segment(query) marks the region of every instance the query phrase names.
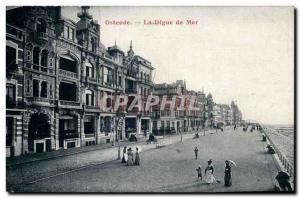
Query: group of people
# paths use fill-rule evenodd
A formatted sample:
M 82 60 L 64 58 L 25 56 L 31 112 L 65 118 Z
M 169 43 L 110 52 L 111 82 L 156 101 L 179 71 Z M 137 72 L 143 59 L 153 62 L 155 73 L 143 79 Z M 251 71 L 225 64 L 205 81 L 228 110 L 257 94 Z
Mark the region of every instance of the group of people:
M 131 147 L 127 149 L 126 145 L 123 150 L 123 152 L 122 163 L 126 163 L 127 166 L 140 165 L 140 160 L 139 151 L 138 147 L 136 147 L 136 151 L 134 155 L 132 148 L 131 150 Z
M 204 175 L 205 177 L 205 181 L 207 184 L 220 183 L 220 181 L 215 179 L 214 174 L 214 168 L 212 162 L 212 160 L 211 159 L 206 162 L 208 163 L 205 169 Z M 229 161 L 227 160 L 225 161 L 224 180 L 224 186 L 228 187 L 232 185 L 231 174 L 231 166 Z M 202 167 L 199 163 L 199 165 L 196 170 L 197 172 L 197 178 L 198 182 L 200 179 L 202 182 Z M 194 149 L 196 161 L 198 158 L 198 148 L 196 147 Z

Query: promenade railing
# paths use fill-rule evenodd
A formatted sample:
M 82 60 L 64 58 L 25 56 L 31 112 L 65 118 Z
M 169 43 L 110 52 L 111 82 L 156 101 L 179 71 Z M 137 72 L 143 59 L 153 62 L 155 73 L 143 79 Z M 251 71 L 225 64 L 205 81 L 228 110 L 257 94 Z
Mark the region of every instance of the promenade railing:
M 293 164 L 289 161 L 285 154 L 279 149 L 266 132 L 266 130 L 270 131 L 274 129 L 270 129 L 266 128 L 268 129 L 263 129 L 263 131 L 264 135 L 268 138 L 267 139 L 274 148 L 279 159 L 282 165 L 285 169 L 288 174 L 289 174 L 292 178 L 294 173 L 294 168 Z

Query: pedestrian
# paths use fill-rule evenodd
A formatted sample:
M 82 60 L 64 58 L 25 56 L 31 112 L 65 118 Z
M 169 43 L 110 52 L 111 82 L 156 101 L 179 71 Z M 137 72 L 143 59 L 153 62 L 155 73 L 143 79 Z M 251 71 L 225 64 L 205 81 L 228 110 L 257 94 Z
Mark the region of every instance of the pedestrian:
M 230 164 L 228 160 L 226 160 L 225 163 L 225 170 L 224 174 L 225 172 L 224 179 L 224 186 L 228 187 L 232 185 L 231 174 L 231 168 Z
M 196 161 L 197 160 L 198 152 L 198 148 L 196 146 L 194 149 L 195 157 Z
M 208 184 L 212 184 L 217 182 L 213 174 L 214 174 L 214 168 L 212 164 L 212 160 L 210 160 L 212 159 L 208 160 L 208 164 L 205 170 L 205 182 Z
M 133 153 L 131 148 L 130 147 L 127 151 L 128 158 L 127 161 L 127 166 L 132 166 L 133 164 Z
M 127 155 L 126 150 L 127 152 L 127 147 L 125 146 L 123 150 L 123 152 L 122 163 L 126 163 L 127 161 Z
M 135 159 L 135 163 L 133 164 L 137 165 L 140 165 L 140 159 L 139 154 L 138 147 L 136 147 Z
M 200 178 L 202 182 L 202 166 L 199 164 L 198 168 L 196 169 L 197 173 L 197 180 L 198 182 Z

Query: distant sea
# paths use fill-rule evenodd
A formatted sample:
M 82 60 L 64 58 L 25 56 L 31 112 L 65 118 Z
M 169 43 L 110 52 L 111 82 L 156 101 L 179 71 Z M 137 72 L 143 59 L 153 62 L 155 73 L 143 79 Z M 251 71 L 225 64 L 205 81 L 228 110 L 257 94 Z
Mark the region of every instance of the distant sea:
M 295 132 L 294 125 L 267 125 L 265 126 L 274 130 L 269 131 L 268 134 L 269 136 L 280 151 L 284 153 L 292 165 L 294 165 L 294 147 L 295 141 L 294 143 Z

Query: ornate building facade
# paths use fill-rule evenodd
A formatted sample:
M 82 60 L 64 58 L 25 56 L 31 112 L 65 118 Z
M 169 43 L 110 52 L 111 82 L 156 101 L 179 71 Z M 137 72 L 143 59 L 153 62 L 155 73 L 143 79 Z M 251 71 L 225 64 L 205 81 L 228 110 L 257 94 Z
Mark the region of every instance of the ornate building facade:
M 151 94 L 153 89 L 152 76 L 153 67 L 150 62 L 133 52 L 132 42 L 127 55 L 115 45 L 107 48 L 102 44 L 100 36 L 100 26 L 88 12 L 89 7 L 85 6 L 78 15 L 79 20 L 76 22 L 62 16 L 60 7 L 21 7 L 7 10 L 6 45 L 7 70 L 6 97 L 6 140 L 7 156 L 17 156 L 23 154 L 86 146 L 103 143 L 109 143 L 127 138 L 129 134 L 133 132 L 141 134 L 144 129 L 148 134 L 152 127 L 151 112 L 128 112 L 121 131 L 117 133 L 117 124 L 120 118 L 118 110 L 103 108 L 100 102 L 104 97 L 120 94 L 136 93 L 145 96 Z M 110 101 L 111 107 L 114 102 Z

